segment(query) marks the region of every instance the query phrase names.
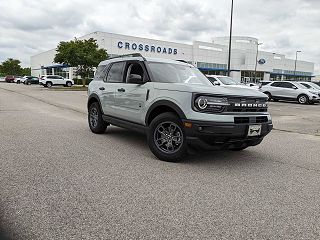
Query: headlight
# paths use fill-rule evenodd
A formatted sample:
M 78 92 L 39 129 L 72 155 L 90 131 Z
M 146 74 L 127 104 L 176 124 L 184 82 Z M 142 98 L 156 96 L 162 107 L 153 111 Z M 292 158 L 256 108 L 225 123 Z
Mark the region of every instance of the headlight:
M 229 105 L 227 98 L 216 97 L 206 96 L 200 96 L 196 97 L 194 102 L 195 110 L 201 112 L 212 112 L 216 113 L 221 112 L 225 109 L 225 107 Z

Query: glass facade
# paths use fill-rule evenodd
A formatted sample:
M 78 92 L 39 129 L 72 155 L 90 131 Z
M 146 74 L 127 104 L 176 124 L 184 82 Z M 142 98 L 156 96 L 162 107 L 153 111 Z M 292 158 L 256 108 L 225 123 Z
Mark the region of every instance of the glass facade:
M 311 81 L 312 75 L 312 73 L 311 72 L 307 72 L 297 71 L 296 72 L 291 70 L 273 69 L 273 71 L 270 75 L 270 80 L 280 80 L 299 81 Z
M 63 77 L 65 78 L 69 78 L 69 67 L 64 67 L 62 68 L 55 68 L 54 71 L 54 75 L 58 75 Z
M 241 71 L 241 82 L 244 83 L 258 83 L 260 81 L 264 80 L 264 72 L 260 72 L 258 71 L 257 70 L 256 75 L 255 77 L 255 72 L 253 71 Z

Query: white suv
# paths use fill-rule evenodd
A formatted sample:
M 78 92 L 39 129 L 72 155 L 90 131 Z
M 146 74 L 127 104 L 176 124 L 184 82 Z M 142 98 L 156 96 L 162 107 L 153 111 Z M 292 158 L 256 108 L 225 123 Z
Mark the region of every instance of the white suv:
M 39 84 L 49 88 L 55 85 L 61 85 L 67 87 L 72 87 L 70 86 L 74 85 L 74 81 L 70 79 L 63 78 L 62 76 L 54 75 L 45 75 L 41 77 L 39 81 Z
M 271 99 L 275 101 L 283 100 L 296 101 L 301 104 L 306 104 L 310 103 L 319 102 L 320 100 L 320 95 L 318 91 L 309 89 L 301 84 L 297 82 L 283 81 L 275 81 L 261 87 L 260 90 L 268 96 L 269 100 L 271 100 Z
M 178 61 L 142 57 L 139 53 L 105 60 L 99 64 L 94 79 L 90 83 L 88 89 L 88 121 L 91 131 L 99 134 L 104 133 L 109 124 L 135 130 L 146 133 L 149 147 L 155 156 L 162 160 L 169 161 L 177 161 L 182 159 L 187 151 L 188 146 L 210 150 L 225 149 L 242 150 L 250 146 L 258 145 L 273 127 L 270 115 L 267 110 L 267 95 L 250 88 L 244 89 L 215 86 L 196 68 L 189 64 Z

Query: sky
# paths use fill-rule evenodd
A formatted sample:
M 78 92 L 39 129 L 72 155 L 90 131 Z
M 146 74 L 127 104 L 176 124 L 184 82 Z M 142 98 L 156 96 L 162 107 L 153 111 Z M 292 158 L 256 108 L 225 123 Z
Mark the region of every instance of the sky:
M 0 63 L 9 57 L 20 59 L 24 67 L 30 66 L 30 56 L 56 47 L 60 41 L 67 41 L 95 31 L 101 31 L 185 43 L 191 43 L 195 40 L 212 42 L 212 37 L 227 36 L 229 32 L 231 0 L 106 0 L 12 0 L 1 2 L 0 27 Z M 281 53 L 290 58 L 295 58 L 295 52 L 300 49 L 299 59 L 316 63 L 315 68 L 316 75 L 320 73 L 320 0 L 234 0 L 234 17 L 233 34 L 239 36 L 246 36 L 257 37 L 263 44 L 260 49 L 266 51 Z

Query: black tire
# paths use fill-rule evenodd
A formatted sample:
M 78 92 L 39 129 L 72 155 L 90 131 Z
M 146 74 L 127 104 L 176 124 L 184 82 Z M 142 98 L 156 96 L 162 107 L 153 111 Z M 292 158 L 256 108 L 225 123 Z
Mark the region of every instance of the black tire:
M 66 87 L 72 87 L 72 83 L 69 81 L 67 82 L 66 83 Z
M 147 133 L 147 139 L 149 147 L 151 151 L 158 159 L 169 162 L 177 162 L 183 160 L 187 153 L 188 146 L 186 140 L 186 136 L 184 128 L 182 123 L 178 116 L 173 113 L 163 113 L 154 118 L 150 124 Z M 159 143 L 160 137 L 162 142 L 163 143 Z M 171 148 L 172 150 L 168 149 Z
M 17 84 L 20 84 L 20 80 L 19 81 L 18 79 Z
M 93 133 L 97 134 L 101 134 L 105 132 L 108 125 L 103 119 L 102 116 L 102 112 L 100 106 L 98 102 L 94 102 L 89 106 L 88 113 L 88 121 L 90 129 Z
M 51 88 L 52 86 L 52 82 L 46 82 L 46 85 L 45 85 L 47 88 Z
M 264 92 L 264 95 L 265 93 L 268 97 L 268 101 L 271 101 L 272 100 L 272 96 L 271 93 L 267 92 Z
M 26 82 L 27 85 L 31 85 L 31 82 L 29 81 Z
M 299 104 L 308 104 L 309 103 L 309 99 L 307 95 L 303 94 L 302 94 L 298 96 L 297 100 Z

